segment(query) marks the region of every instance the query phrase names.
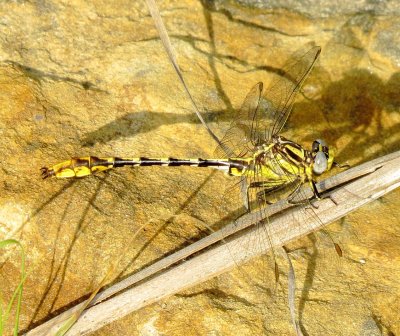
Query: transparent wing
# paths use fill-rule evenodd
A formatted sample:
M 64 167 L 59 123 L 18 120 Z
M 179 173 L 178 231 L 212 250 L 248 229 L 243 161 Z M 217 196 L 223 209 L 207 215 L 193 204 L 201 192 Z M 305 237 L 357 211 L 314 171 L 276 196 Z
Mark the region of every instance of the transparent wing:
M 284 66 L 278 79 L 274 80 L 262 96 L 263 84 L 259 83 L 253 87 L 246 97 L 242 106 L 221 142 L 218 152 L 231 157 L 251 156 L 256 146 L 263 143 L 269 142 L 272 136 L 280 132 L 291 112 L 295 97 L 313 66 L 320 52 L 320 47 L 315 47 L 306 52 L 295 53 Z M 269 179 L 262 174 L 262 166 L 254 165 L 254 176 L 242 177 L 240 182 L 236 182 L 235 188 L 231 188 L 228 198 L 233 197 L 232 191 L 236 191 L 236 196 L 240 195 L 241 203 L 247 211 L 257 215 L 257 235 L 245 242 L 246 248 L 250 249 L 261 245 L 272 246 L 269 221 L 269 205 L 283 199 L 291 198 L 299 194 L 303 180 L 299 177 L 294 169 L 292 173 L 285 171 L 280 165 L 277 159 L 271 158 L 270 166 L 274 172 L 273 178 Z M 277 266 L 279 257 L 277 251 L 271 248 L 271 252 L 258 259 L 263 273 L 260 281 L 261 286 L 268 288 L 268 292 L 273 294 L 277 278 L 279 271 Z M 299 221 L 308 217 L 300 215 Z M 305 196 L 304 202 L 309 202 Z
M 232 188 L 228 198 L 234 197 L 231 191 L 236 191 L 236 200 L 239 194 L 244 204 L 248 203 L 247 211 L 252 213 L 255 217 L 256 227 L 256 233 L 250 236 L 242 242 L 244 249 L 249 251 L 261 249 L 267 251 L 269 246 L 273 246 L 271 235 L 269 221 L 270 213 L 270 209 L 269 205 L 291 193 L 302 182 L 293 175 L 288 179 L 287 173 L 283 170 L 275 159 L 271 159 L 274 169 L 283 179 L 267 179 L 261 173 L 263 168 L 257 164 L 254 168 L 254 175 L 243 178 L 241 178 L 240 182 L 236 182 L 236 188 Z M 279 272 L 278 265 L 282 265 L 284 261 L 280 259 L 279 253 L 274 249 L 270 249 L 269 252 L 259 257 L 252 261 L 252 265 L 258 265 L 256 275 L 252 270 L 252 266 L 246 264 L 238 267 L 246 283 L 255 288 L 256 297 L 253 300 L 265 317 L 268 304 L 274 300 L 277 288 Z
M 265 91 L 255 115 L 251 133 L 252 140 L 256 145 L 268 141 L 274 135 L 279 133 L 286 122 L 291 112 L 296 95 L 310 72 L 320 53 L 321 47 L 315 46 L 305 53 L 303 51 L 295 52 L 282 68 L 279 78 L 272 81 L 270 86 Z
M 254 142 L 253 144 L 251 134 L 254 118 L 256 116 L 263 87 L 263 83 L 259 82 L 253 87 L 247 95 L 242 105 L 235 118 L 231 123 L 227 131 L 221 140 L 221 144 L 217 149 L 215 153 L 216 157 L 243 157 L 254 149 Z
M 251 153 L 255 146 L 268 141 L 272 136 L 279 133 L 289 117 L 297 93 L 300 89 L 320 54 L 321 48 L 317 46 L 312 48 L 308 52 L 300 51 L 295 53 L 285 64 L 279 74 L 279 77 L 272 81 L 270 86 L 265 90 L 265 94 L 261 97 L 263 86 L 262 82 L 257 83 L 250 91 L 246 97 L 240 109 L 223 138 L 215 153 L 219 157 L 242 157 L 249 153 Z

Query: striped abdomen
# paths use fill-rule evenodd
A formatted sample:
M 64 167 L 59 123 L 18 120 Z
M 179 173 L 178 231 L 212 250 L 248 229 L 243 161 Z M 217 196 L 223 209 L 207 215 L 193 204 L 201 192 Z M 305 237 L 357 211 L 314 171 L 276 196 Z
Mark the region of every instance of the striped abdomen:
M 108 158 L 101 158 L 92 156 L 86 157 L 74 158 L 55 165 L 49 168 L 45 167 L 42 168 L 42 177 L 45 178 L 53 176 L 58 178 L 79 177 L 83 177 L 98 172 L 108 170 L 114 168 L 126 166 L 166 166 L 175 167 L 182 166 L 205 167 L 209 167 L 219 169 L 230 173 L 233 171 L 239 175 L 245 168 L 246 160 L 214 159 L 187 159 L 165 158 L 147 158 L 143 157 L 139 158 L 116 158 L 112 157 Z

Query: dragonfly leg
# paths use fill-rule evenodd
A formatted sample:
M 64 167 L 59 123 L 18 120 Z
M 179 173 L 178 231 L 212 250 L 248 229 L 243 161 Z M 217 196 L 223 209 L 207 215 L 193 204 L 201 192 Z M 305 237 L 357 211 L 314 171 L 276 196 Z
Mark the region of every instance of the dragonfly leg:
M 305 200 L 295 201 L 293 199 L 299 191 L 303 183 L 302 181 L 299 181 L 297 185 L 293 191 L 289 194 L 287 200 L 288 198 L 288 203 L 291 204 L 295 205 L 298 204 L 304 204 L 305 202 Z
M 333 164 L 334 167 L 337 167 L 341 169 L 347 169 L 351 167 L 349 164 L 339 164 L 339 163 L 334 161 Z
M 313 202 L 313 200 L 317 200 L 322 199 L 322 198 L 316 187 L 316 186 L 315 182 L 311 180 L 310 183 L 311 188 L 313 192 L 313 196 L 307 200 L 303 200 L 297 201 L 293 200 L 296 194 L 300 189 L 303 183 L 301 181 L 288 197 L 288 203 L 290 204 L 297 205 L 309 203 L 316 209 L 319 208 Z
M 313 200 L 330 199 L 335 205 L 339 205 L 338 204 L 331 195 L 323 196 L 318 192 L 316 185 L 314 181 L 311 181 L 312 189 L 314 193 L 313 197 L 310 199 L 310 203 L 313 207 L 317 209 L 319 207 L 312 203 Z
M 278 185 L 271 187 L 272 186 L 266 187 L 267 183 L 263 184 L 265 185 L 258 185 L 257 188 L 263 188 L 262 190 L 258 191 L 256 195 L 258 202 L 262 202 L 267 204 L 270 205 L 274 203 L 276 203 L 275 202 L 267 198 L 270 196 L 271 199 L 273 194 L 281 190 L 284 190 L 287 186 L 283 184 L 284 185 Z
M 313 195 L 309 200 L 310 203 L 313 208 L 318 209 L 318 206 L 314 204 L 314 202 L 313 201 L 322 199 L 322 197 L 319 192 L 314 181 L 312 179 L 310 182 L 311 188 L 312 186 Z
M 268 194 L 269 194 L 282 188 L 282 186 L 267 187 L 268 184 L 264 182 L 253 182 L 248 185 L 246 185 L 246 196 L 245 207 L 247 203 L 247 207 L 248 211 L 250 211 L 251 201 L 251 197 L 250 193 L 252 189 L 263 189 L 261 190 L 256 192 L 256 199 L 259 204 L 265 203 L 269 205 L 275 203 L 267 199 Z
M 295 197 L 294 196 L 299 190 L 303 183 L 302 179 L 296 179 L 288 183 L 286 182 L 273 185 L 272 186 L 270 181 L 266 181 L 252 182 L 248 188 L 257 188 L 256 197 L 257 202 L 267 205 L 273 204 L 277 201 L 283 199 L 287 199 L 289 203 L 297 204 L 296 202 L 291 200 Z M 249 192 L 247 197 L 250 198 Z M 297 202 L 300 203 L 305 203 L 303 202 Z

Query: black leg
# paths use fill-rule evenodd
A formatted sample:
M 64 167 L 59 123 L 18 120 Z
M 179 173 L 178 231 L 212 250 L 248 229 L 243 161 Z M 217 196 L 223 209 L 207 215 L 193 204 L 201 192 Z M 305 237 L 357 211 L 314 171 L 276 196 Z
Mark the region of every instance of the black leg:
M 347 169 L 351 167 L 349 164 L 346 164 L 342 165 L 337 162 L 334 161 L 333 164 L 334 167 L 337 167 L 343 169 Z
M 313 189 L 314 195 L 311 199 L 310 202 L 311 204 L 314 208 L 319 208 L 316 206 L 311 201 L 311 200 L 318 199 L 316 200 L 323 199 L 329 199 L 336 205 L 338 205 L 336 201 L 331 197 L 331 195 L 326 196 L 322 197 L 318 191 L 316 187 L 316 185 L 314 181 L 311 181 L 311 184 Z

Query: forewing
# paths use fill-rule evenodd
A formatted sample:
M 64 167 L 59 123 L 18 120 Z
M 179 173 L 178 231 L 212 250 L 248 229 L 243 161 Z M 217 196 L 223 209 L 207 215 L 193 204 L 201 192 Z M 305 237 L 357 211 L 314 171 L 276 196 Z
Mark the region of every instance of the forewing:
M 252 127 L 252 137 L 256 143 L 268 141 L 272 136 L 279 133 L 286 122 L 291 112 L 296 95 L 310 72 L 320 53 L 321 48 L 317 46 L 312 48 L 307 52 L 296 52 L 286 63 L 283 67 L 277 79 L 273 80 L 261 99 L 260 105 L 254 118 L 254 123 Z

